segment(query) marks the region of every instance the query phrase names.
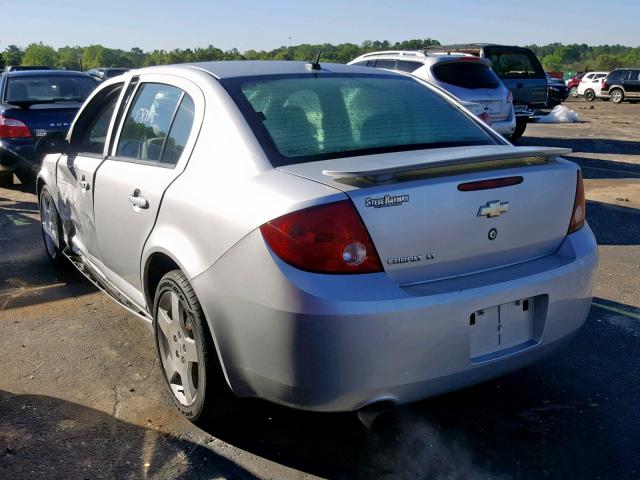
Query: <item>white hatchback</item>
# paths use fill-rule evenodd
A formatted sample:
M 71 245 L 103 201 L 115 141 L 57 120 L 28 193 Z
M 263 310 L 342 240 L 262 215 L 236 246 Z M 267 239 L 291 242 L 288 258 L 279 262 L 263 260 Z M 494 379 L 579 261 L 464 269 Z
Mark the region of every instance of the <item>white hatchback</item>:
M 461 53 L 410 51 L 382 51 L 364 54 L 348 63 L 352 65 L 359 65 L 406 72 L 431 83 L 445 90 L 464 102 L 473 102 L 483 106 L 479 116 L 495 130 L 506 137 L 512 136 L 516 123 L 512 94 L 491 68 L 491 60 Z M 472 112 L 478 114 L 477 110 Z
M 583 96 L 588 101 L 592 101 L 596 98 L 603 98 L 601 91 L 602 83 L 609 73 L 609 72 L 600 71 L 596 72 L 590 72 L 584 75 L 578 85 L 578 89 L 577 90 L 578 96 Z

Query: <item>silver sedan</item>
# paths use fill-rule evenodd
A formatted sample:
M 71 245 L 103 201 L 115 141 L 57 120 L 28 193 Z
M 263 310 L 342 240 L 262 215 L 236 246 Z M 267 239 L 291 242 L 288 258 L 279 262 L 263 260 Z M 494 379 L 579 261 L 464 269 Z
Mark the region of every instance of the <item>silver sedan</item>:
M 578 166 L 560 157 L 566 150 L 511 145 L 449 96 L 415 78 L 363 67 L 297 62 L 216 62 L 140 69 L 106 81 L 85 101 L 66 139 L 49 138 L 38 184 L 45 250 L 55 266 L 71 262 L 110 297 L 153 326 L 159 358 L 170 393 L 182 414 L 197 423 L 227 418 L 235 397 L 259 397 L 297 408 L 322 411 L 347 411 L 412 401 L 480 382 L 526 365 L 564 343 L 583 323 L 589 309 L 598 248 L 586 222 L 582 179 Z

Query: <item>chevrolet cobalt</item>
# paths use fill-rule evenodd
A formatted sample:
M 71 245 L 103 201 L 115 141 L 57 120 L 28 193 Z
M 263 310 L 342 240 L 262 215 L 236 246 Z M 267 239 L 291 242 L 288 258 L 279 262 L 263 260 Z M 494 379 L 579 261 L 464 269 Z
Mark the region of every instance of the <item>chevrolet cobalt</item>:
M 597 247 L 585 217 L 583 183 L 579 167 L 561 157 L 568 149 L 513 146 L 447 94 L 418 79 L 388 71 L 353 66 L 297 62 L 256 62 L 244 61 L 161 66 L 132 71 L 101 84 L 83 104 L 66 138 L 49 140 L 37 184 L 45 250 L 55 266 L 70 261 L 113 300 L 152 324 L 160 363 L 169 392 L 181 412 L 195 424 L 225 419 L 235 397 L 258 397 L 296 408 L 320 411 L 355 411 L 380 404 L 401 404 L 471 385 L 522 367 L 564 344 L 584 322 L 590 306 Z

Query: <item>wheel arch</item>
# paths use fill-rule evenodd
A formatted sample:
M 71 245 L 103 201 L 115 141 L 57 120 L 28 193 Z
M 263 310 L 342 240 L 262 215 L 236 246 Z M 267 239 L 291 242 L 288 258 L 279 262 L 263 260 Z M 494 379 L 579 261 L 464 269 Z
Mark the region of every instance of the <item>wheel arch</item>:
M 149 311 L 153 316 L 153 309 L 155 292 L 160 281 L 164 275 L 170 271 L 177 269 L 182 271 L 186 275 L 200 302 L 200 296 L 197 287 L 192 280 L 193 276 L 177 258 L 165 249 L 158 247 L 148 253 L 144 261 L 142 283 L 144 296 Z M 207 326 L 216 350 L 216 356 L 228 386 L 233 390 L 221 352 L 219 344 L 215 334 L 212 321 L 208 317 L 206 309 L 204 307 L 203 312 Z

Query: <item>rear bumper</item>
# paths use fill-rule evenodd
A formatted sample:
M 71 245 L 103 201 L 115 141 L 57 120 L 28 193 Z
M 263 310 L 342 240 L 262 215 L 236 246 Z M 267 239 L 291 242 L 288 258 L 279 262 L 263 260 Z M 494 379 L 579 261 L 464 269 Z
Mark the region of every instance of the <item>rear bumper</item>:
M 32 139 L 2 139 L 0 142 L 0 171 L 8 172 L 26 168 L 36 171 L 40 164 L 41 156 L 36 153 L 36 142 Z
M 502 135 L 507 137 L 511 135 L 515 129 L 516 124 L 515 115 L 512 114 L 507 120 L 492 122 L 491 127 L 495 130 Z
M 249 235 L 210 268 L 192 281 L 212 329 L 228 382 L 237 395 L 259 397 L 297 408 L 322 411 L 351 411 L 381 400 L 405 403 L 457 389 L 504 374 L 538 359 L 564 343 L 584 323 L 590 307 L 593 274 L 597 264 L 597 246 L 589 226 L 567 237 L 555 254 L 518 265 L 458 278 L 403 287 L 392 284 L 385 274 L 350 276 L 317 275 L 299 271 L 272 257 L 258 231 Z M 485 308 L 535 296 L 544 298 L 544 304 L 535 314 L 541 315 L 539 335 L 527 343 L 477 359 L 470 356 L 470 313 Z

